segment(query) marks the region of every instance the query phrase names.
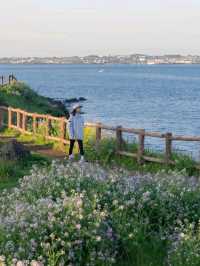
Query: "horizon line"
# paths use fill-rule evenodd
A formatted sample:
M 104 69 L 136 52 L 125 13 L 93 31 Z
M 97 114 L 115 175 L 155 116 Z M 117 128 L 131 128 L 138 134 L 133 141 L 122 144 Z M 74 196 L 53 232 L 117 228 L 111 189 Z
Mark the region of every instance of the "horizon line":
M 92 54 L 81 55 L 83 56 L 77 55 L 71 55 L 65 56 L 67 55 L 60 56 L 56 55 L 44 56 L 38 56 L 40 55 L 35 56 L 31 55 L 27 56 L 0 56 L 0 58 L 60 58 L 77 57 L 81 57 L 79 58 L 90 56 L 96 56 L 100 57 L 109 56 L 128 56 L 135 55 L 152 56 L 186 56 L 200 56 L 200 54 L 187 53 L 187 54 L 178 53 L 174 53 L 156 54 L 140 53 L 136 53 L 118 54 L 107 54 L 99 55 L 101 54 L 90 53 Z

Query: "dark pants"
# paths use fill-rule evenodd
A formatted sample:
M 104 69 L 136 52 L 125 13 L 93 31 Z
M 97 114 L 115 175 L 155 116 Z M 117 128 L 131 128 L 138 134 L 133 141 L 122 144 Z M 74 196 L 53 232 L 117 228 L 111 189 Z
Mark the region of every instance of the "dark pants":
M 84 155 L 83 142 L 82 140 L 77 140 L 79 148 L 80 154 L 82 157 Z M 69 156 L 70 155 L 72 155 L 75 142 L 75 140 L 74 139 L 70 139 Z

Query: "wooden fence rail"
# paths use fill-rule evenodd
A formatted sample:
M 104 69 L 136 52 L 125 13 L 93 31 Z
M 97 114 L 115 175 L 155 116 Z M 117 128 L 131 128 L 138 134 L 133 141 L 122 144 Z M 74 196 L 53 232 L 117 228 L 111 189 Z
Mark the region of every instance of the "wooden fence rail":
M 183 141 L 200 142 L 200 136 L 182 136 L 174 135 L 170 132 L 163 134 L 159 132 L 148 132 L 143 129 L 125 128 L 121 126 L 114 127 L 105 125 L 101 123 L 85 123 L 85 127 L 90 128 L 94 128 L 96 131 L 96 145 L 97 149 L 102 137 L 103 139 L 102 130 L 115 132 L 116 140 L 116 154 L 122 156 L 126 156 L 131 157 L 136 159 L 139 164 L 143 164 L 145 161 L 152 162 L 160 163 L 168 165 L 175 165 L 175 161 L 172 160 L 172 147 L 173 141 Z M 64 117 L 55 117 L 50 115 L 46 115 L 34 113 L 30 113 L 23 110 L 10 107 L 0 106 L 0 126 L 6 126 L 17 130 L 23 133 L 36 135 L 37 134 L 42 135 L 48 140 L 52 140 L 60 142 L 64 145 L 69 144 L 69 141 L 67 135 L 67 129 L 68 120 Z M 145 137 L 151 137 L 163 139 L 165 143 L 165 149 L 163 159 L 151 156 L 145 154 Z M 128 152 L 122 149 L 124 146 L 123 133 L 133 134 L 137 136 L 138 140 L 137 152 Z M 52 136 L 51 131 L 52 127 L 52 123 L 54 123 L 56 122 L 59 129 L 59 136 Z M 40 123 L 42 123 L 45 129 L 45 133 L 38 132 L 38 128 Z M 197 163 L 196 168 L 200 169 L 200 167 Z M 6 122 L 4 121 L 6 116 Z

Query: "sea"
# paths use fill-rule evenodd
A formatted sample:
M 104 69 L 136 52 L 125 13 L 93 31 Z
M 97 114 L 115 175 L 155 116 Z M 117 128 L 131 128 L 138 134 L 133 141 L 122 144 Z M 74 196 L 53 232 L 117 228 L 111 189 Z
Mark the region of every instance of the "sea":
M 93 65 L 60 65 L 0 65 L 0 75 L 8 75 L 12 73 L 20 80 L 26 82 L 39 94 L 57 99 L 64 99 L 84 97 L 88 100 L 83 103 L 83 109 L 85 113 L 85 120 L 89 122 L 101 122 L 107 125 L 121 126 L 132 128 L 143 128 L 149 131 L 158 131 L 163 133 L 170 132 L 179 135 L 183 135 L 200 136 L 200 65 Z M 183 153 L 200 160 L 200 143 L 174 142 L 172 147 L 175 151 Z M 164 141 L 153 138 L 146 138 L 146 144 L 150 149 L 154 149 L 161 152 L 164 148 Z M 125 135 L 124 138 L 130 141 L 135 140 L 136 136 Z

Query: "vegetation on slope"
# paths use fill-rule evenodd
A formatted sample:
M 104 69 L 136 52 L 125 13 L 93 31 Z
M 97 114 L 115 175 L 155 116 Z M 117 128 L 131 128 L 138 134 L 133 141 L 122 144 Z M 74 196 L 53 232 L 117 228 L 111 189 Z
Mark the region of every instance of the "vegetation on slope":
M 64 105 L 61 103 L 39 95 L 35 92 L 28 86 L 25 83 L 17 82 L 10 85 L 2 86 L 0 88 L 0 105 L 5 106 L 10 106 L 14 108 L 19 108 L 25 110 L 29 112 L 33 112 L 43 114 L 50 114 L 56 116 L 64 116 L 69 115 Z M 20 161 L 7 161 L 0 159 L 0 190 L 6 188 L 10 188 L 17 185 L 20 178 L 27 174 L 31 168 L 34 164 L 41 165 L 49 162 L 49 160 L 37 154 L 32 154 L 27 158 Z M 11 136 L 15 137 L 20 140 L 20 134 L 11 130 L 4 129 L 1 135 Z M 4 140 L 0 140 L 0 147 L 2 144 Z M 41 146 L 43 143 L 43 137 L 41 142 L 40 140 Z M 39 140 L 36 141 L 39 142 Z
M 34 91 L 27 85 L 21 82 L 17 82 L 10 85 L 5 85 L 7 86 L 0 87 L 0 105 L 9 106 L 13 107 L 14 108 L 19 108 L 27 111 L 32 112 L 43 114 L 50 114 L 56 116 L 64 116 L 68 115 L 68 113 L 65 107 L 61 102 L 52 100 L 52 99 L 39 95 Z

